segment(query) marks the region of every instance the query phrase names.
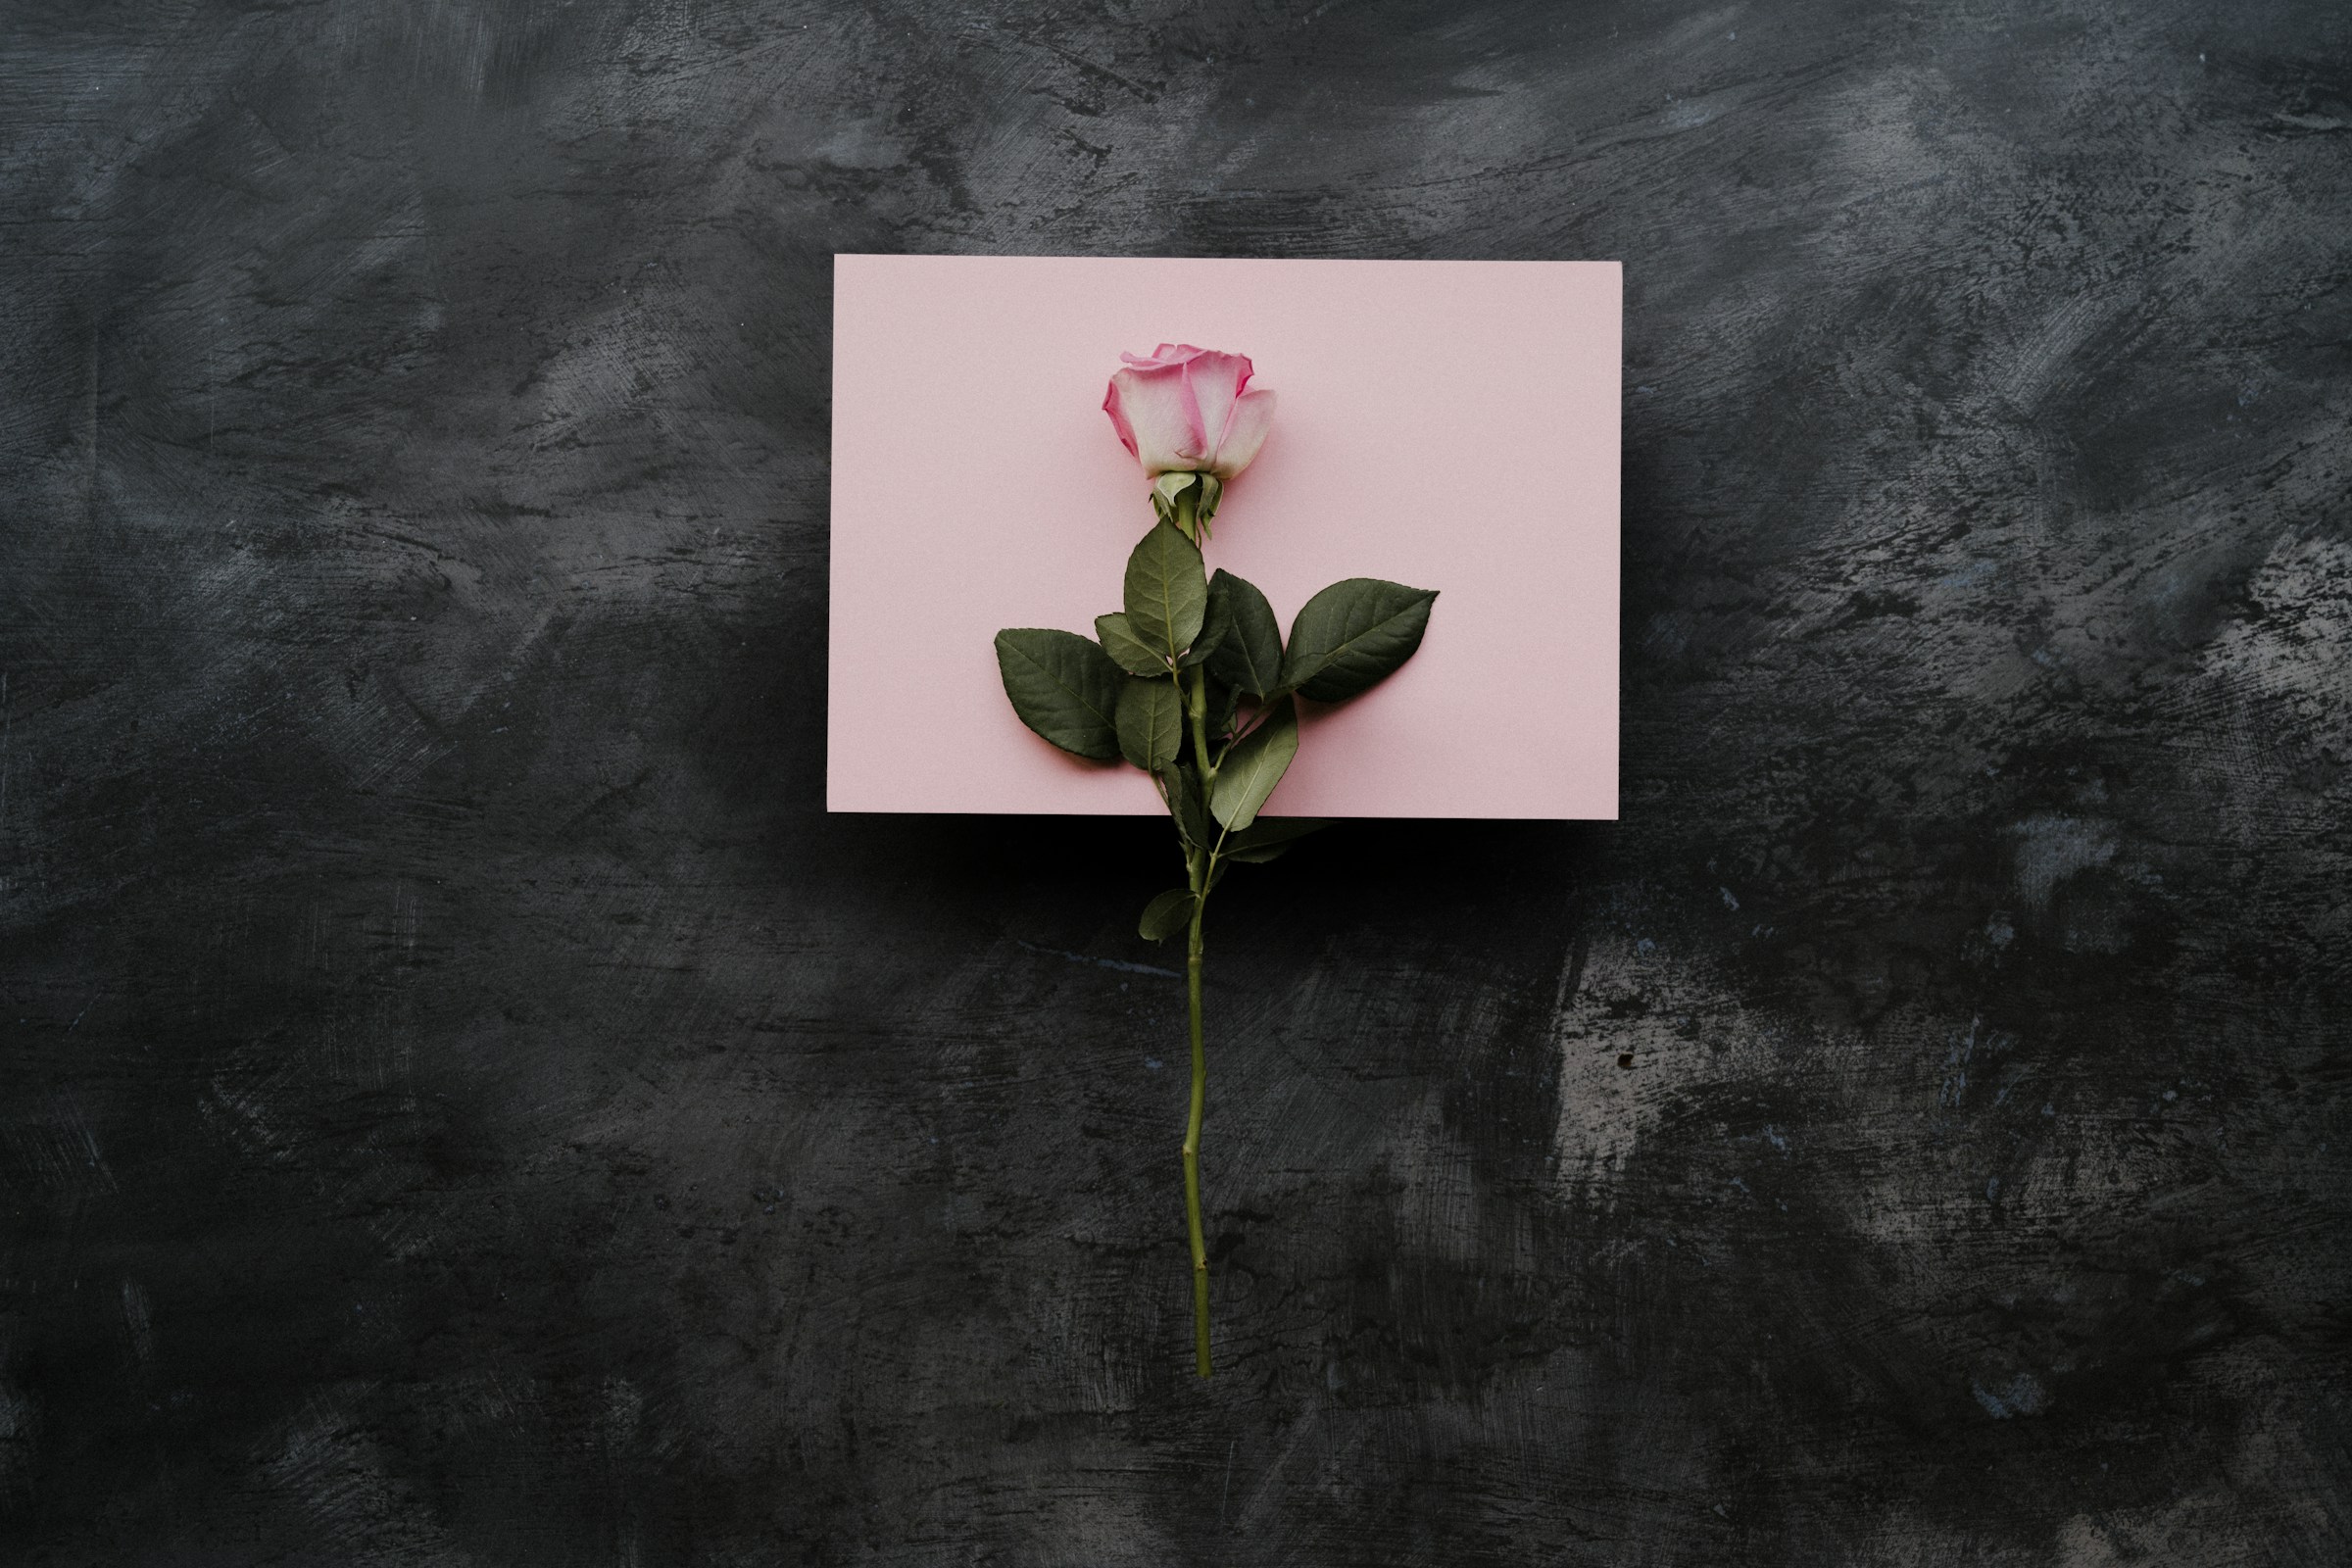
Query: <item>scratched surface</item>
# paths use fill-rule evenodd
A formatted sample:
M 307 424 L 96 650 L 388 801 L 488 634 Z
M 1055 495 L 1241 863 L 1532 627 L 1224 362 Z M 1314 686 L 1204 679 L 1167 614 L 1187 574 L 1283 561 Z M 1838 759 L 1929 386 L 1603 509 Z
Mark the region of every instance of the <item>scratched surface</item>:
M 0 18 L 0 1559 L 48 1564 L 2335 1564 L 2352 1558 L 2352 15 L 2335 3 L 1210 4 L 19 3 Z M 1178 1174 L 1180 988 L 1131 925 L 1170 859 L 1149 824 L 826 817 L 821 810 L 829 257 L 835 250 L 1620 259 L 1627 265 L 1625 819 L 1614 827 L 1359 824 L 1228 883 L 1211 937 L 1212 1111 L 1205 1152 L 1222 1373 L 1188 1376 Z M 1014 453 L 973 520 L 1021 494 Z

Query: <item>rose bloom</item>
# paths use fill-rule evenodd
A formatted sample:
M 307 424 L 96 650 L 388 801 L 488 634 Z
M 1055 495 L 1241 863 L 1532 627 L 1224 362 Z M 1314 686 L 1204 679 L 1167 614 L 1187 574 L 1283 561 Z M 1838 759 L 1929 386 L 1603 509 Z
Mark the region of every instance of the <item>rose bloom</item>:
M 1268 390 L 1247 390 L 1254 368 L 1247 356 L 1162 343 L 1150 358 L 1122 354 L 1125 367 L 1111 375 L 1103 407 L 1123 444 L 1152 479 L 1171 471 L 1197 471 L 1227 479 L 1243 471 L 1258 454 L 1270 426 L 1276 395 Z

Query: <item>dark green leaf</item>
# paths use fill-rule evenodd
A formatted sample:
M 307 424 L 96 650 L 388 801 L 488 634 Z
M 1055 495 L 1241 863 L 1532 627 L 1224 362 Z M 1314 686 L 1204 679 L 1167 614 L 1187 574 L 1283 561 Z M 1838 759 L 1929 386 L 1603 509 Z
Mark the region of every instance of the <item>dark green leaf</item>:
M 1228 849 L 1252 849 L 1295 841 L 1334 825 L 1330 819 L 1306 817 L 1276 817 L 1260 819 L 1246 831 L 1238 833 L 1228 839 Z
M 1279 690 L 1283 647 L 1279 624 L 1264 594 L 1248 581 L 1220 568 L 1208 582 L 1209 617 L 1214 620 L 1221 609 L 1230 625 L 1208 659 L 1208 668 L 1219 681 L 1237 690 L 1262 697 Z
M 1173 764 L 1180 750 L 1183 732 L 1183 707 L 1173 679 L 1163 671 L 1158 677 L 1135 676 L 1127 678 L 1119 695 L 1115 716 L 1118 748 L 1129 762 L 1155 773 Z
M 1400 666 L 1419 647 L 1437 593 L 1371 578 L 1354 578 L 1333 584 L 1312 597 L 1296 617 L 1283 666 L 1282 685 L 1315 701 L 1336 702 L 1360 694 Z
M 1211 591 L 1206 600 L 1201 627 L 1188 650 L 1178 662 L 1180 667 L 1192 667 L 1200 664 L 1210 657 L 1228 636 L 1231 622 L 1231 604 Z
M 1096 617 L 1097 638 L 1112 661 L 1128 671 L 1140 675 L 1165 674 L 1167 663 L 1133 635 L 1123 612 Z
M 1139 934 L 1149 940 L 1159 942 L 1186 929 L 1192 917 L 1196 898 L 1192 891 L 1181 888 L 1164 892 L 1152 900 L 1143 912 L 1139 925 Z
M 1298 734 L 1295 708 L 1288 698 L 1281 699 L 1273 713 L 1231 750 L 1217 771 L 1211 791 L 1210 808 L 1217 821 L 1233 832 L 1249 828 L 1280 780 L 1298 749 Z
M 1242 695 L 1238 690 L 1218 684 L 1212 679 L 1208 695 L 1207 731 L 1213 741 L 1220 741 L 1234 729 Z
M 1124 610 L 1131 634 L 1148 648 L 1172 660 L 1185 651 L 1200 630 L 1205 608 L 1206 588 L 1200 549 L 1171 523 L 1157 522 L 1129 556 L 1124 581 Z
M 1119 756 L 1115 716 L 1121 686 L 1127 679 L 1095 642 L 1064 630 L 1011 627 L 998 633 L 994 643 L 1006 695 L 1023 722 L 1054 745 L 1083 757 L 1105 760 Z
M 1166 769 L 1159 776 L 1160 786 L 1169 799 L 1171 814 L 1185 842 L 1199 848 L 1211 848 L 1216 841 L 1217 832 L 1204 804 L 1198 773 L 1188 765 Z
M 1264 863 L 1283 854 L 1298 839 L 1331 825 L 1327 819 L 1303 818 L 1260 818 L 1249 830 L 1227 836 L 1221 858 L 1251 863 Z

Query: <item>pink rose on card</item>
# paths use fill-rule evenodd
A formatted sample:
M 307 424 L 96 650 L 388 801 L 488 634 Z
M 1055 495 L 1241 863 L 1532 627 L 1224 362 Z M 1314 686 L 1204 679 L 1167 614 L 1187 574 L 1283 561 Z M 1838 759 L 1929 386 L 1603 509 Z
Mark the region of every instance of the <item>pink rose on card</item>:
M 1151 359 L 1125 354 L 1103 403 L 1120 439 L 1145 466 L 1159 520 L 1128 556 L 1119 610 L 1096 617 L 1096 639 L 1056 628 L 1005 627 L 994 642 L 1004 692 L 1017 716 L 1042 738 L 1074 756 L 1103 760 L 1121 758 L 1152 775 L 1172 817 L 1187 881 L 1152 900 L 1142 912 L 1138 934 L 1154 942 L 1185 934 L 1192 1077 L 1183 1167 L 1194 1291 L 1196 1370 L 1210 1374 L 1209 1270 L 1198 1164 L 1205 1104 L 1206 1065 L 1202 1005 L 1203 917 L 1212 891 L 1231 864 L 1268 862 L 1324 822 L 1260 815 L 1299 749 L 1297 698 L 1333 704 L 1360 696 L 1411 659 L 1421 642 L 1437 593 L 1368 577 L 1346 578 L 1313 595 L 1295 617 L 1287 643 L 1268 599 L 1256 586 L 1222 568 L 1208 575 L 1201 548 L 1225 479 L 1248 466 L 1265 441 L 1274 394 L 1247 388 L 1253 369 L 1248 357 L 1162 343 Z
M 1248 390 L 1254 367 L 1247 356 L 1162 342 L 1150 358 L 1123 353 L 1125 367 L 1111 375 L 1103 407 L 1123 444 L 1153 479 L 1167 472 L 1200 472 L 1225 480 L 1244 470 L 1258 454 L 1270 427 L 1276 398 L 1270 390 Z

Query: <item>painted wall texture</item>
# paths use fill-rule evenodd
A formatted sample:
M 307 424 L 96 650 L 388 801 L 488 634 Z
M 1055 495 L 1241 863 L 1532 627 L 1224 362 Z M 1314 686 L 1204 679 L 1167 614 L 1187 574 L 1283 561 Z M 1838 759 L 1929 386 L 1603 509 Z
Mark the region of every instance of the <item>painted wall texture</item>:
M 23 1564 L 2275 1564 L 2352 1556 L 2352 13 L 2323 0 L 1903 4 L 676 3 L 18 3 L 0 25 L 0 1559 Z M 1132 923 L 1170 860 L 1158 824 L 822 813 L 830 255 L 842 251 L 1623 259 L 1627 273 L 1624 821 L 1603 827 L 1358 823 L 1228 885 L 1212 939 L 1209 1189 L 1223 1372 L 1189 1375 L 1179 1174 L 1181 988 Z

